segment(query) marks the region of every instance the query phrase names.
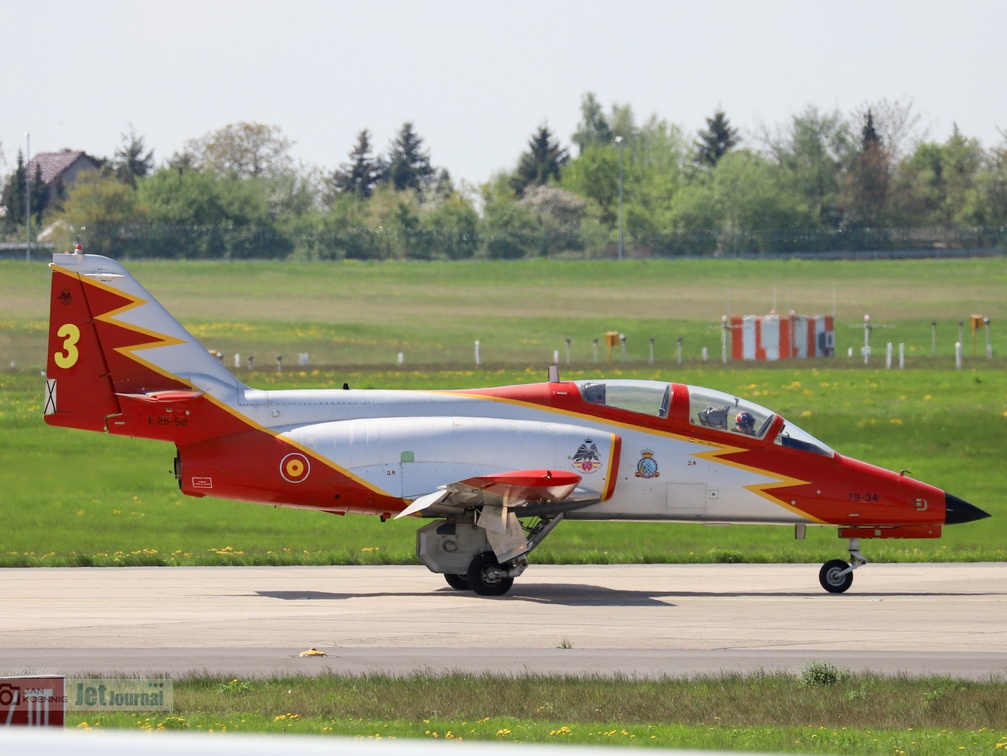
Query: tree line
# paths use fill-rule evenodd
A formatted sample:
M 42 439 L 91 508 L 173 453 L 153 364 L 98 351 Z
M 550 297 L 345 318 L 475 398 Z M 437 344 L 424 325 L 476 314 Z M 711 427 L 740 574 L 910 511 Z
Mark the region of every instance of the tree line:
M 655 115 L 639 121 L 628 104 L 605 107 L 589 92 L 582 97 L 580 122 L 567 148 L 545 123 L 535 129 L 513 167 L 476 186 L 455 183 L 447 169 L 436 165 L 412 122 L 405 123 L 383 153 L 376 150 L 369 129 L 361 129 L 345 161 L 333 170 L 294 165 L 290 141 L 278 127 L 238 122 L 188 141 L 181 150 L 159 166 L 141 136 L 130 130 L 113 156 L 50 202 L 38 176 L 28 176 L 20 153 L 15 171 L 4 179 L 0 237 L 24 238 L 25 201 L 30 192 L 33 223 L 61 247 L 82 241 L 90 251 L 124 257 L 329 260 L 334 259 L 518 259 L 542 256 L 585 258 L 613 256 L 621 238 L 628 256 L 745 255 L 1007 247 L 1007 132 L 1000 144 L 988 149 L 956 128 L 944 141 L 931 140 L 910 102 L 882 100 L 847 114 L 808 107 L 787 122 L 742 135 L 719 110 L 694 134 Z

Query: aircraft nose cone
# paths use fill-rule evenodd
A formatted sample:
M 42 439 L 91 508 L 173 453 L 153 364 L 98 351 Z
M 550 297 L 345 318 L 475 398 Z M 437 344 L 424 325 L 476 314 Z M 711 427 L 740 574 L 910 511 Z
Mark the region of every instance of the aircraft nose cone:
M 945 493 L 946 501 L 946 514 L 945 525 L 958 524 L 970 522 L 986 518 L 990 516 L 988 513 L 973 505 L 955 496 Z

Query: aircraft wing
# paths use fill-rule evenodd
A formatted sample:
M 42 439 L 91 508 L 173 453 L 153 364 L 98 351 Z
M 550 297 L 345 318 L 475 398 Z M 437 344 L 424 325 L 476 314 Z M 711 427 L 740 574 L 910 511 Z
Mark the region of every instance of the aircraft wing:
M 582 476 L 571 472 L 542 469 L 512 471 L 473 477 L 444 485 L 434 492 L 419 497 L 395 517 L 398 518 L 423 512 L 425 516 L 441 516 L 461 513 L 465 510 L 485 505 L 511 508 L 518 514 L 526 509 L 528 517 L 544 513 L 554 514 L 586 506 L 601 500 L 596 492 L 578 488 Z

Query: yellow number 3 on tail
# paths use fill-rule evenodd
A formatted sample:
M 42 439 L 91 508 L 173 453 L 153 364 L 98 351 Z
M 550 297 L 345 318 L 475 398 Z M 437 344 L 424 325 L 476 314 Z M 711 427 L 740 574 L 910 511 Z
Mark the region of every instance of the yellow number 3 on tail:
M 70 322 L 61 326 L 57 332 L 57 336 L 64 337 L 62 351 L 54 353 L 54 360 L 58 368 L 67 369 L 75 365 L 79 357 L 79 352 L 76 346 L 80 338 L 80 331 L 78 327 Z

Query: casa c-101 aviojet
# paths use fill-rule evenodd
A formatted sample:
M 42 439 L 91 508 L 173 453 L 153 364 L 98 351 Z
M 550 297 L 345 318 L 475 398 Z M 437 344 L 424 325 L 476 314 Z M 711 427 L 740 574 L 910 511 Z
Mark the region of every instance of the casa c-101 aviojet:
M 165 441 L 176 445 L 174 475 L 183 494 L 226 498 L 340 514 L 359 513 L 388 518 L 414 516 L 433 520 L 417 530 L 417 557 L 453 587 L 483 595 L 503 595 L 528 565 L 528 556 L 562 520 L 606 520 L 790 525 L 801 538 L 809 525 L 834 526 L 849 545 L 850 562 L 835 558 L 822 566 L 819 580 L 826 591 L 841 594 L 852 586 L 853 570 L 868 562 L 859 552 L 862 539 L 939 538 L 943 526 L 987 518 L 987 512 L 932 485 L 843 456 L 773 411 L 729 394 L 684 384 L 642 380 L 561 380 L 554 367 L 545 383 L 464 390 L 257 390 L 244 385 L 179 324 L 120 264 L 108 258 L 76 252 L 53 255 L 44 416 L 47 424 Z

